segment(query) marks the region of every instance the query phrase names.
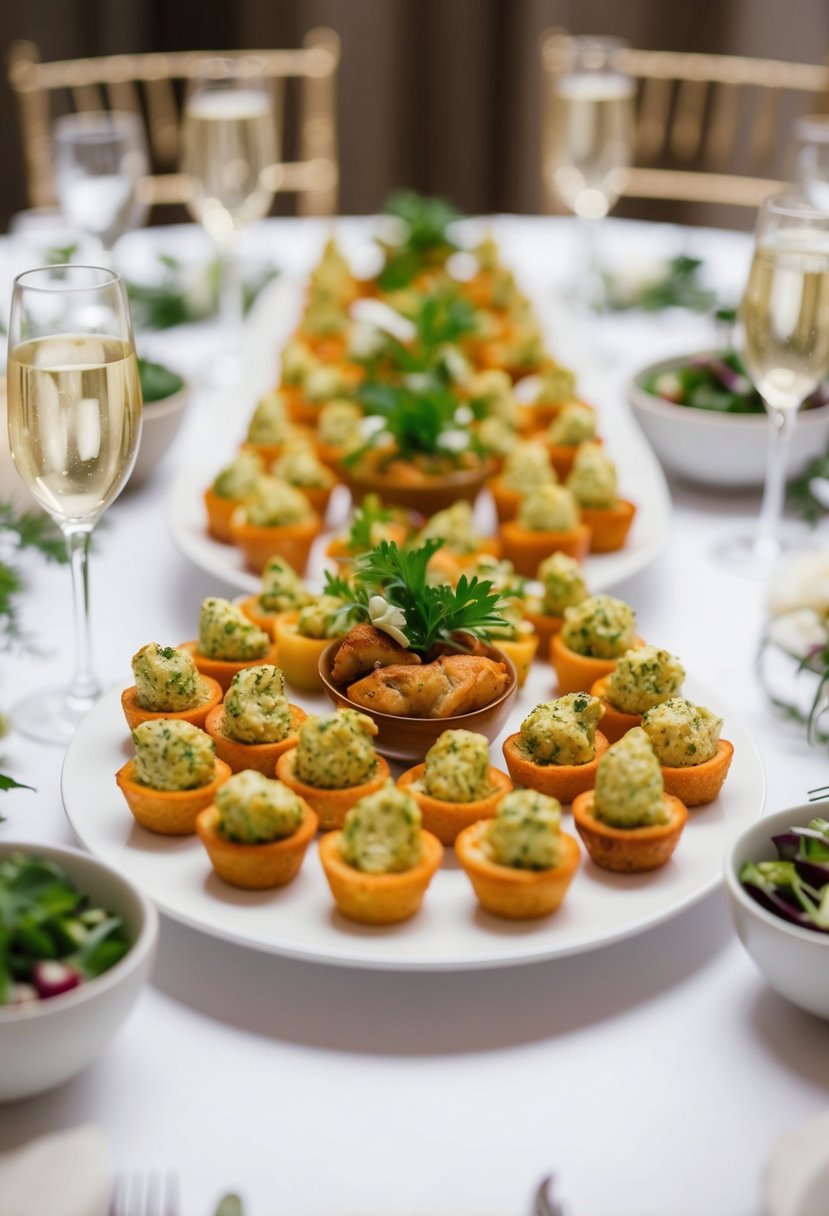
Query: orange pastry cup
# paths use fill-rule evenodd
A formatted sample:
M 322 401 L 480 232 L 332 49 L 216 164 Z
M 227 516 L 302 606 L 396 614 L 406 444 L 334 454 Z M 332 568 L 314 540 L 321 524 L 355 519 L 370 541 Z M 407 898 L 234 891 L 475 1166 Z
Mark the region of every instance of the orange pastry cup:
M 131 686 L 122 692 L 121 703 L 129 729 L 133 730 L 144 721 L 160 718 L 185 721 L 204 730 L 204 724 L 210 710 L 221 702 L 223 691 L 221 686 L 215 679 L 202 675 L 201 678 L 209 689 L 209 696 L 204 702 L 190 709 L 181 711 L 152 711 L 144 709 L 138 704 L 135 685 Z
M 331 638 L 318 639 L 306 637 L 297 632 L 298 612 L 280 614 L 275 624 L 275 644 L 279 657 L 279 665 L 287 682 L 294 687 L 309 692 L 322 691 L 323 685 L 319 675 L 319 660 L 322 653 L 331 642 Z
M 276 742 L 250 743 L 241 742 L 230 739 L 222 732 L 226 708 L 220 703 L 208 713 L 204 728 L 214 741 L 216 755 L 230 766 L 233 773 L 253 769 L 273 778 L 279 757 L 286 751 L 295 747 L 298 741 L 298 730 L 307 717 L 306 711 L 291 703 L 291 733 L 284 739 Z
M 377 755 L 377 767 L 375 776 L 358 785 L 339 789 L 327 789 L 312 786 L 300 780 L 295 773 L 296 751 L 292 748 L 279 757 L 276 767 L 276 777 L 302 798 L 318 815 L 320 831 L 329 831 L 342 827 L 346 813 L 363 797 L 379 790 L 391 775 L 388 764 L 383 757 Z
M 324 443 L 315 438 L 314 445 L 317 456 L 320 462 L 336 472 L 340 464 L 347 453 L 347 448 Z
M 550 646 L 553 636 L 561 630 L 564 622 L 564 616 L 551 616 L 541 613 L 532 612 L 523 605 L 522 610 L 524 618 L 532 624 L 539 639 L 540 656 L 545 660 L 550 661 Z
M 710 759 L 695 766 L 677 767 L 662 766 L 664 786 L 666 792 L 682 800 L 687 807 L 705 805 L 716 799 L 726 779 L 733 756 L 733 746 L 728 740 L 719 740 L 716 754 Z
M 192 834 L 196 829 L 196 820 L 199 813 L 214 802 L 217 789 L 232 775 L 229 765 L 217 758 L 215 762 L 215 778 L 209 784 L 195 789 L 166 791 L 157 789 L 138 783 L 134 777 L 134 763 L 131 759 L 117 771 L 116 780 L 136 821 L 147 830 L 158 834 L 176 836 Z
M 284 886 L 294 878 L 298 872 L 308 847 L 316 832 L 318 819 L 309 806 L 303 806 L 303 819 L 297 830 L 288 837 L 273 842 L 257 844 L 242 844 L 225 839 L 218 830 L 219 814 L 216 805 L 210 805 L 196 816 L 196 830 L 207 852 L 214 870 L 219 877 L 232 886 L 253 890 L 261 890 Z
M 324 487 L 308 486 L 294 486 L 307 497 L 312 507 L 321 520 L 325 519 L 328 506 L 336 482 L 332 482 L 332 484 Z
M 239 606 L 246 616 L 259 628 L 268 634 L 275 642 L 277 619 L 282 616 L 289 615 L 289 610 L 278 612 L 264 612 L 259 606 L 259 597 L 254 595 L 239 601 Z
M 663 803 L 669 816 L 667 823 L 635 828 L 616 828 L 597 819 L 593 813 L 594 790 L 578 796 L 573 803 L 572 812 L 576 828 L 592 860 L 603 869 L 621 873 L 642 872 L 656 869 L 667 863 L 676 848 L 688 815 L 686 805 L 677 798 L 668 794 L 663 794 Z
M 499 524 L 515 519 L 524 496 L 521 492 L 506 485 L 502 477 L 498 476 L 490 480 L 487 484 L 493 499 Z
M 431 573 L 437 573 L 442 574 L 446 582 L 454 585 L 465 571 L 476 562 L 479 557 L 485 554 L 496 558 L 500 556 L 500 542 L 495 538 L 481 540 L 473 552 L 462 554 L 456 553 L 445 545 L 436 551 L 429 561 L 428 568 Z
M 518 688 L 522 687 L 526 681 L 531 665 L 539 648 L 539 636 L 534 633 L 516 640 L 493 639 L 494 645 L 511 659 L 516 669 Z
M 341 567 L 348 567 L 360 554 L 350 549 L 346 539 L 340 536 L 334 536 L 329 542 L 325 550 L 325 555 L 333 560 Z M 389 538 L 402 547 L 410 535 L 410 529 L 400 523 L 389 522 L 386 526 Z
M 617 663 L 617 658 L 608 659 L 582 655 L 572 650 L 562 641 L 561 636 L 557 632 L 552 639 L 550 649 L 550 660 L 556 671 L 560 696 L 569 692 L 587 691 L 592 688 L 596 681 L 611 674 Z M 633 643 L 634 647 L 640 647 L 644 644 L 642 639 L 636 638 Z
M 542 870 L 526 870 L 501 865 L 489 859 L 482 846 L 486 823 L 475 823 L 463 830 L 455 841 L 455 851 L 461 866 L 469 878 L 479 902 L 484 909 L 494 915 L 513 920 L 535 919 L 552 914 L 561 904 L 580 863 L 580 849 L 575 838 L 566 833 L 560 833 L 560 859 L 555 867 Z
M 204 493 L 204 500 L 207 516 L 207 531 L 212 538 L 223 543 L 230 544 L 234 543 L 231 528 L 231 518 L 240 505 L 238 501 L 221 497 L 209 486 Z
M 525 577 L 534 578 L 541 562 L 557 550 L 582 561 L 588 553 L 590 541 L 590 531 L 586 524 L 582 523 L 572 530 L 563 532 L 547 531 L 534 531 L 521 527 L 516 520 L 509 520 L 500 525 L 502 556 L 512 562 L 517 572 Z
M 435 835 L 446 846 L 454 843 L 459 833 L 473 823 L 493 817 L 501 800 L 513 787 L 510 778 L 500 770 L 492 766 L 488 768 L 487 777 L 493 792 L 484 798 L 466 802 L 454 802 L 433 797 L 412 786 L 421 779 L 425 770 L 425 764 L 419 764 L 403 772 L 397 782 L 397 787 L 414 797 L 420 808 L 424 828 Z
M 519 747 L 520 731 L 509 735 L 503 743 L 503 752 L 510 776 L 516 786 L 528 788 L 556 798 L 562 803 L 571 803 L 577 796 L 594 787 L 599 760 L 609 746 L 608 738 L 598 729 L 595 733 L 595 754 L 594 759 L 581 765 L 563 764 L 537 764 L 527 757 Z
M 342 831 L 332 831 L 321 838 L 318 847 L 320 860 L 339 912 L 347 918 L 360 923 L 378 925 L 399 923 L 413 917 L 420 908 L 426 890 L 443 857 L 443 847 L 438 838 L 426 831 L 421 833 L 422 847 L 420 860 L 412 869 L 401 872 L 382 874 L 365 873 L 349 865 L 342 856 Z
M 545 437 L 544 442 L 550 455 L 551 462 L 560 481 L 564 482 L 572 470 L 579 444 L 559 444 L 548 441 Z M 602 444 L 602 439 L 596 435 L 591 442 Z
M 188 651 L 192 656 L 197 669 L 201 675 L 215 680 L 221 687 L 226 693 L 234 676 L 240 671 L 249 667 L 267 664 L 276 664 L 276 649 L 274 644 L 262 658 L 237 661 L 213 659 L 200 654 L 197 640 L 180 644 L 179 648 Z
M 283 454 L 286 445 L 284 442 L 276 444 L 266 443 L 255 443 L 246 441 L 240 444 L 240 450 L 252 452 L 260 456 L 266 468 L 270 468 L 273 463 Z
M 598 697 L 602 702 L 605 711 L 601 721 L 602 731 L 610 743 L 615 743 L 626 734 L 629 730 L 641 725 L 642 715 L 628 713 L 615 708 L 607 698 L 608 675 L 596 680 L 590 689 L 591 695 Z
M 581 507 L 582 520 L 591 530 L 590 553 L 603 553 L 617 551 L 624 546 L 636 512 L 635 504 L 620 498 L 613 507 L 604 509 Z
M 268 559 L 275 555 L 282 557 L 300 574 L 305 571 L 311 547 L 322 526 L 320 516 L 314 511 L 308 519 L 300 523 L 271 527 L 262 527 L 248 523 L 235 514 L 231 522 L 233 542 L 243 551 L 248 567 L 260 575 Z

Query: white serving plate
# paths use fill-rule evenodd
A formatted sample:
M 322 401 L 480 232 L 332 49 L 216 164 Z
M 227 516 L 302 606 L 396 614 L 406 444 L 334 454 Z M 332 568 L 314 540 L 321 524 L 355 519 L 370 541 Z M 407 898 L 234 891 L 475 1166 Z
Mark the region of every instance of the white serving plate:
M 749 734 L 715 695 L 688 682 L 687 696 L 721 713 L 736 755 L 722 795 L 708 807 L 693 810 L 677 851 L 665 867 L 648 875 L 614 875 L 597 869 L 582 851 L 582 864 L 559 912 L 539 922 L 509 923 L 479 910 L 469 883 L 450 850 L 427 893 L 420 914 L 405 924 L 380 929 L 352 924 L 337 914 L 313 844 L 297 879 L 282 890 L 253 893 L 230 888 L 214 875 L 197 837 L 174 838 L 154 835 L 135 825 L 113 776 L 132 752 L 116 689 L 103 697 L 85 719 L 68 750 L 62 772 L 62 794 L 67 816 L 83 844 L 95 855 L 118 869 L 170 916 L 196 929 L 265 952 L 313 962 L 369 969 L 415 971 L 482 969 L 546 960 L 586 952 L 642 932 L 685 910 L 717 886 L 722 877 L 722 857 L 733 839 L 762 813 L 765 790 L 763 767 Z M 491 746 L 492 763 L 502 767 L 501 744 L 537 703 L 555 696 L 553 671 L 546 663 L 535 663 L 502 734 Z M 290 695 L 308 710 L 330 709 L 321 696 Z M 575 835 L 569 811 L 565 811 L 563 829 Z

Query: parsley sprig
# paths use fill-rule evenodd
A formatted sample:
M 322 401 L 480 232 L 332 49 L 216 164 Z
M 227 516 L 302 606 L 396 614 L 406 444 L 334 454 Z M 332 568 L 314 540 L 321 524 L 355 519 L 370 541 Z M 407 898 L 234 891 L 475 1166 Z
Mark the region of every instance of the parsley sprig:
M 0 502 L 0 545 L 8 544 L 9 555 L 0 561 L 0 653 L 11 649 L 16 645 L 31 645 L 21 622 L 18 598 L 24 587 L 23 578 L 13 559 L 13 554 L 23 550 L 35 550 L 52 562 L 65 563 L 68 559 L 65 542 L 57 527 L 49 517 L 35 512 L 18 512 L 10 503 Z
M 368 618 L 368 603 L 372 596 L 381 594 L 388 604 L 403 610 L 406 620 L 404 631 L 414 651 L 427 657 L 438 643 L 447 645 L 459 651 L 467 650 L 463 635 L 487 641 L 493 631 L 505 626 L 504 618 L 498 610 L 502 597 L 489 581 L 462 575 L 455 587 L 430 585 L 427 580 L 427 564 L 444 541 L 430 538 L 419 548 L 401 550 L 394 542 L 384 541 L 356 560 L 352 584 L 341 578 L 327 576 L 325 592 L 342 598 L 351 604 L 364 619 Z
M 357 464 L 369 450 L 391 446 L 389 460 L 423 457 L 443 457 L 456 464 L 460 454 L 450 438 L 450 432 L 461 429 L 454 418 L 461 402 L 449 388 L 430 384 L 420 389 L 370 380 L 359 387 L 357 396 L 367 415 L 379 416 L 383 421 L 382 428 L 372 433 L 367 442 L 344 457 L 347 464 Z M 475 437 L 469 434 L 464 450 L 476 450 Z
M 393 291 L 406 287 L 425 265 L 439 264 L 457 248 L 448 233 L 448 227 L 461 216 L 452 205 L 439 198 L 427 198 L 410 190 L 392 194 L 384 208 L 384 212 L 405 224 L 405 235 L 403 241 L 387 250 L 385 265 L 379 277 L 379 284 L 382 290 Z

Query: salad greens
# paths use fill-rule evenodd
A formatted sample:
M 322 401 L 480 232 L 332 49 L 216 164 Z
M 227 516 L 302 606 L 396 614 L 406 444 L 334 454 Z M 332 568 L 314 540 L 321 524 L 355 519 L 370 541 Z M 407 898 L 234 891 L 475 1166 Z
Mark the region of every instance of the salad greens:
M 58 995 L 102 974 L 120 960 L 130 950 L 123 919 L 93 905 L 88 897 L 81 893 L 60 865 L 35 855 L 16 853 L 0 861 L 0 1004 L 17 1004 Z
M 815 817 L 806 827 L 795 827 L 772 838 L 778 854 L 778 859 L 756 862 L 745 862 L 738 878 L 751 896 L 769 911 L 806 929 L 829 933 L 829 820 Z
M 137 361 L 143 401 L 145 405 L 167 398 L 180 391 L 184 386 L 184 381 L 180 376 L 164 366 L 149 361 L 139 357 Z
M 652 394 L 678 405 L 721 413 L 742 414 L 762 414 L 764 410 L 762 398 L 754 387 L 738 354 L 732 351 L 701 354 L 675 370 L 654 373 L 642 379 L 642 387 Z M 821 387 L 806 400 L 803 409 L 829 402 L 829 393 Z
M 608 305 L 611 309 L 619 311 L 637 308 L 647 312 L 655 312 L 675 307 L 701 313 L 708 312 L 716 302 L 716 293 L 702 286 L 699 280 L 699 273 L 704 263 L 700 259 L 684 255 L 669 259 L 661 276 L 640 286 L 632 291 L 623 291 L 613 274 L 606 276 L 606 286 Z

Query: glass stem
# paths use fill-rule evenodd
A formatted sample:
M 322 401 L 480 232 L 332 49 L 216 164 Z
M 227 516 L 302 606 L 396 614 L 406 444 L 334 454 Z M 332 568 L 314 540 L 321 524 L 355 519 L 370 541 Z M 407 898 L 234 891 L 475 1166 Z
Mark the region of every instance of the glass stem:
M 583 277 L 577 285 L 577 299 L 584 310 L 590 312 L 600 312 L 603 308 L 605 300 L 605 293 L 600 264 L 598 242 L 598 231 L 599 219 L 581 216 L 578 223 L 582 247 L 581 262 L 581 273 Z
M 93 669 L 89 606 L 89 549 L 92 525 L 86 527 L 68 528 L 64 530 L 69 557 L 71 573 L 75 643 L 74 648 L 74 670 L 67 694 L 67 702 L 73 707 L 89 706 L 100 695 L 101 685 Z
M 219 318 L 224 328 L 231 334 L 236 334 L 241 328 L 243 320 L 243 285 L 238 255 L 238 247 L 236 239 L 232 237 L 219 245 L 217 250 L 219 263 Z
M 789 452 L 792 434 L 796 423 L 797 409 L 776 407 L 765 402 L 769 418 L 769 435 L 765 484 L 762 502 L 757 524 L 756 545 L 758 556 L 773 558 L 780 553 L 779 529 L 783 513 Z

